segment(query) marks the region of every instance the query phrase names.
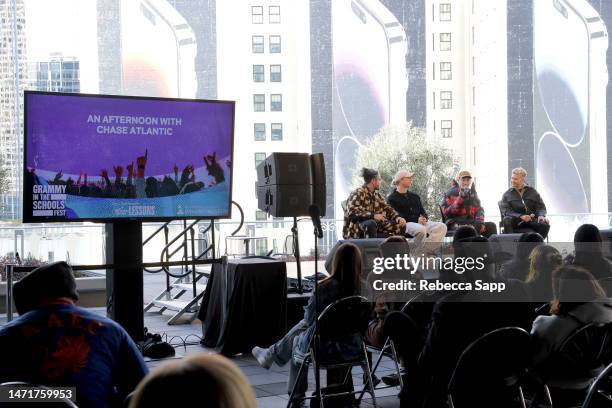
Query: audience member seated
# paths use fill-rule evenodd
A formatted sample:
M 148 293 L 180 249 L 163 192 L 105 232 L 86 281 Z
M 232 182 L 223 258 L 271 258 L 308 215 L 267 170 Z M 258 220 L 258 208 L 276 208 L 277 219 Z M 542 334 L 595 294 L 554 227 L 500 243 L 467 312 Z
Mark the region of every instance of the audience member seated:
M 522 281 L 526 281 L 530 266 L 530 255 L 533 249 L 543 244 L 543 239 L 540 234 L 533 232 L 528 232 L 521 235 L 516 246 L 516 252 L 512 260 L 502 265 L 500 271 L 500 275 L 508 279 L 516 279 Z
M 550 302 L 553 298 L 552 283 L 552 277 L 553 271 L 562 265 L 562 256 L 556 248 L 548 245 L 540 245 L 533 249 L 529 257 L 529 271 L 526 278 L 527 288 L 533 303 L 537 305 Z
M 426 212 L 418 195 L 409 191 L 413 181 L 414 173 L 404 170 L 400 170 L 395 175 L 392 183 L 395 188 L 393 192 L 387 197 L 387 201 L 406 223 L 406 231 L 410 236 L 414 237 L 415 247 L 414 252 L 424 251 L 426 253 L 433 253 L 438 249 L 443 241 L 447 231 L 445 223 L 430 221 Z
M 307 389 L 307 375 L 302 375 L 300 379 L 296 378 L 302 361 L 309 351 L 310 342 L 314 334 L 315 324 L 315 299 L 313 294 L 310 298 L 305 310 L 304 318 L 296 325 L 280 340 L 269 348 L 254 347 L 252 353 L 262 367 L 269 369 L 273 362 L 282 367 L 290 362 L 288 393 L 290 393 L 293 386 L 297 381 L 294 397 L 298 399 L 304 397 Z M 361 255 L 359 250 L 354 244 L 344 243 L 337 249 L 333 261 L 331 275 L 320 282 L 318 292 L 318 305 L 317 310 L 320 314 L 328 305 L 340 299 L 350 296 L 361 295 L 362 284 L 360 279 L 361 267 Z M 331 353 L 341 358 L 345 356 L 354 356 L 361 346 L 363 338 L 348 339 L 343 343 L 321 345 L 324 353 Z M 300 406 L 296 401 L 295 405 Z
M 215 354 L 198 353 L 187 357 L 183 360 L 166 362 L 155 369 L 140 383 L 131 397 L 129 408 L 168 407 L 181 407 L 196 406 L 226 408 L 256 408 L 257 404 L 256 398 L 252 388 L 243 374 L 235 364 L 225 357 Z
M 394 341 L 407 369 L 403 388 L 400 394 L 401 407 L 425 406 L 430 407 L 446 407 L 446 387 L 460 355 L 469 344 L 484 334 L 501 327 L 514 326 L 529 328 L 533 319 L 533 312 L 524 287 L 518 281 L 505 281 L 507 287 L 504 293 L 495 295 L 500 297 L 494 298 L 485 293 L 473 291 L 458 291 L 446 295 L 435 304 L 429 329 L 424 340 L 418 337 L 419 330 L 414 321 L 404 314 L 398 313 L 389 314 L 385 323 L 386 330 Z M 492 259 L 493 255 L 485 237 L 476 237 L 463 239 L 462 245 L 458 245 L 455 256 L 464 257 Z M 494 265 L 486 261 L 484 269 L 470 268 L 461 274 L 464 281 L 473 283 L 477 279 L 482 279 L 488 282 L 493 282 Z M 503 299 L 512 300 L 504 303 Z
M 450 189 L 446 192 L 441 204 L 441 209 L 446 220 L 445 222 L 449 231 L 463 225 L 471 225 L 481 234 L 488 238 L 490 236 L 497 233 L 497 229 L 494 223 L 484 221 L 484 210 L 482 206 L 475 187 L 475 183 L 472 182 L 472 174 L 467 170 L 463 170 L 458 173 L 456 179 L 452 180 Z
M 50 386 L 62 386 L 77 387 L 76 400 L 79 407 L 107 407 L 121 401 L 131 392 L 147 373 L 147 369 L 137 347 L 123 328 L 113 321 L 75 305 L 79 297 L 71 268 L 66 262 L 56 262 L 36 269 L 15 284 L 13 292 L 15 304 L 20 317 L 0 328 L 0 382 L 21 381 Z
M 525 179 L 527 172 L 522 168 L 516 168 L 512 170 L 511 183 L 511 188 L 504 193 L 500 204 L 503 218 L 504 232 L 509 234 L 518 228 L 525 229 L 530 229 L 538 233 L 544 238 L 546 238 L 550 228 L 549 222 L 546 216 L 546 207 L 541 197 L 534 187 L 526 185 Z
M 602 237 L 598 228 L 591 224 L 584 224 L 577 229 L 574 236 L 575 252 L 573 256 L 568 256 L 567 262 L 577 266 L 581 266 L 588 270 L 596 279 L 600 279 L 612 277 L 612 262 L 603 256 Z
M 347 208 L 343 231 L 343 237 L 346 239 L 362 237 L 361 230 L 365 230 L 368 238 L 376 238 L 379 233 L 384 236 L 399 235 L 404 235 L 406 226 L 406 220 L 398 215 L 398 214 L 385 200 L 377 190 L 380 189 L 381 179 L 377 171 L 372 169 L 362 168 L 362 176 L 364 180 L 364 185 L 351 192 L 346 203 Z
M 562 370 L 555 358 L 565 340 L 578 329 L 589 324 L 604 325 L 612 322 L 612 300 L 607 298 L 604 290 L 589 272 L 581 267 L 566 265 L 556 270 L 553 274 L 553 292 L 554 298 L 551 303 L 550 316 L 539 316 L 535 319 L 531 332 L 534 342 L 533 367 L 535 372 L 545 381 L 554 378 L 558 378 Z M 559 402 L 567 403 L 569 399 L 575 399 L 577 403 L 584 398 L 584 392 L 564 392 L 551 388 L 554 407 Z M 580 375 L 571 367 L 566 368 L 574 375 Z M 556 398 L 555 391 L 562 392 Z
M 372 319 L 369 324 L 366 336 L 366 343 L 378 347 L 382 347 L 386 339 L 384 335 L 384 318 L 388 311 L 393 310 L 400 310 L 406 300 L 406 294 L 402 292 L 392 291 L 375 291 L 373 286 L 375 280 L 382 280 L 385 282 L 399 282 L 403 280 L 416 280 L 422 277 L 418 271 L 413 273 L 412 269 L 398 269 L 394 267 L 390 269 L 386 269 L 380 274 L 370 273 L 367 278 L 368 287 L 372 295 L 372 300 L 374 305 Z M 386 239 L 380 246 L 381 257 L 395 259 L 396 255 L 410 255 L 409 245 L 405 237 L 401 236 L 393 236 Z

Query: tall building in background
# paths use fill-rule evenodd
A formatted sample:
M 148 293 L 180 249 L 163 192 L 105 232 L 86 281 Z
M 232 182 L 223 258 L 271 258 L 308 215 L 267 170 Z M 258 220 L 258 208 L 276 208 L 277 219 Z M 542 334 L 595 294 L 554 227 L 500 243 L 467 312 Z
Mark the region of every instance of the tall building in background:
M 426 0 L 426 37 L 428 41 L 426 57 L 427 75 L 427 135 L 438 138 L 459 157 L 461 162 L 465 165 L 470 162 L 471 156 L 470 148 L 472 135 L 470 122 L 466 114 L 467 84 L 467 74 L 466 69 L 470 52 L 469 29 L 466 24 L 469 8 L 466 1 L 454 2 L 447 0 Z
M 473 170 L 481 202 L 488 216 L 498 216 L 498 202 L 509 183 L 506 163 L 508 162 L 508 100 L 507 40 L 506 35 L 507 8 L 506 0 L 489 1 L 485 0 L 472 0 L 465 12 L 466 42 L 469 48 L 465 58 L 465 82 L 463 99 L 465 107 L 466 130 L 469 142 L 466 166 Z
M 26 84 L 25 23 L 25 8 L 23 0 L 0 1 L 0 19 L 4 22 L 14 22 L 0 24 L 0 94 L 2 98 L 0 102 L 0 128 L 2 132 L 0 136 L 0 153 L 3 167 L 8 170 L 9 178 L 8 190 L 1 197 L 0 218 L 4 219 L 15 220 L 19 219 L 21 215 L 20 199 L 19 201 L 21 179 L 20 175 L 22 166 L 22 115 L 23 99 L 21 95 Z
M 67 92 L 76 93 L 80 92 L 80 74 L 79 61 L 74 57 L 65 57 L 60 54 L 53 54 L 49 61 L 28 62 L 28 89 L 33 90 L 55 92 Z
M 216 24 L 218 43 L 224 45 L 217 50 L 218 66 L 223 68 L 217 71 L 218 99 L 236 101 L 236 112 L 233 175 L 234 179 L 233 200 L 242 206 L 247 220 L 266 221 L 268 215 L 258 209 L 255 192 L 256 166 L 272 152 L 311 152 L 310 97 L 310 61 L 308 52 L 309 46 L 309 2 L 295 2 L 291 0 L 243 0 L 238 2 L 216 2 Z

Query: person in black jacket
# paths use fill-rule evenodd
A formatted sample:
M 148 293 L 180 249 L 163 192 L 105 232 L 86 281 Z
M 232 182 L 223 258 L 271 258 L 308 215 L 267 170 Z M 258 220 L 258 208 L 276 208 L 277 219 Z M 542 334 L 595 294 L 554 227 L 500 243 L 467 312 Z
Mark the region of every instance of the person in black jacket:
M 602 239 L 600 231 L 595 225 L 589 224 L 584 224 L 576 230 L 574 238 L 575 252 L 573 256 L 568 256 L 567 262 L 577 266 L 585 267 L 596 279 L 612 278 L 612 262 L 604 257 L 602 246 Z
M 414 237 L 416 251 L 422 248 L 426 252 L 435 252 L 440 246 L 447 232 L 447 227 L 444 223 L 438 222 L 430 221 L 418 195 L 409 191 L 408 190 L 412 184 L 414 173 L 405 170 L 401 170 L 396 173 L 392 183 L 396 188 L 387 198 L 387 202 L 406 222 L 406 232 Z
M 530 229 L 538 233 L 544 238 L 546 238 L 550 228 L 549 222 L 546 216 L 546 207 L 541 197 L 535 188 L 526 185 L 525 180 L 527 173 L 523 168 L 516 168 L 512 170 L 511 183 L 512 187 L 503 194 L 500 205 L 502 213 L 504 229 L 506 233 L 511 232 L 517 228 L 523 228 Z

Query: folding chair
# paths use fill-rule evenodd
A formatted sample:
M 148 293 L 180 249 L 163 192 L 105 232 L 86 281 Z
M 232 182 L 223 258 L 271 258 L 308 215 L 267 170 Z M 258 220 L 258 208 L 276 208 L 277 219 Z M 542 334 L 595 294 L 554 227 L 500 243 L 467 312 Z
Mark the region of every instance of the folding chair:
M 594 380 L 612 360 L 612 324 L 602 325 L 589 324 L 578 329 L 565 340 L 557 352 L 549 358 L 550 363 L 539 373 L 544 386 L 548 401 L 552 406 L 554 393 L 562 396 L 555 403 L 555 407 L 559 406 L 562 399 L 562 406 L 574 406 L 573 401 L 581 401 L 586 395 L 589 388 Z
M 608 407 L 612 406 L 612 363 L 606 367 L 590 386 L 582 408 L 596 408 L 605 406 Z
M 485 334 L 470 344 L 463 352 L 459 358 L 448 385 L 447 395 L 450 408 L 472 407 L 506 407 L 516 405 L 516 399 L 522 407 L 526 407 L 521 385 L 526 371 L 530 356 L 530 336 L 523 328 L 513 327 L 504 327 Z
M 318 319 L 319 333 L 311 339 L 309 350 L 301 364 L 287 404 L 287 408 L 296 400 L 294 396 L 296 387 L 302 375 L 307 375 L 307 368 L 312 361 L 318 369 L 349 368 L 361 365 L 368 381 L 364 386 L 372 396 L 372 403 L 376 407 L 376 400 L 365 343 L 363 339 L 370 316 L 370 303 L 363 296 L 351 296 L 339 300 L 327 306 L 321 313 Z M 354 355 L 347 358 L 338 358 L 337 353 L 325 353 L 325 348 L 344 343 L 352 342 L 356 337 L 360 337 L 360 346 Z M 359 391 L 349 391 L 325 394 L 321 393 L 321 398 L 318 406 L 323 407 L 324 399 L 348 395 L 356 395 Z M 306 396 L 299 399 L 304 400 L 316 399 L 316 396 Z M 342 385 L 346 384 L 350 373 L 349 369 Z M 319 344 L 320 350 L 315 350 L 315 344 Z

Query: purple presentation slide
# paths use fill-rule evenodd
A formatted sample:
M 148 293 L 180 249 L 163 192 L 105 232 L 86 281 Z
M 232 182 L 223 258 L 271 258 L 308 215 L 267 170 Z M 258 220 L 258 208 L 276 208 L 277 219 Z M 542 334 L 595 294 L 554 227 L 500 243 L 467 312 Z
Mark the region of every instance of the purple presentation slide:
M 24 222 L 87 220 L 191 218 L 198 217 L 228 217 L 231 203 L 231 174 L 234 116 L 234 102 L 45 93 L 27 91 L 25 95 L 25 137 Z

